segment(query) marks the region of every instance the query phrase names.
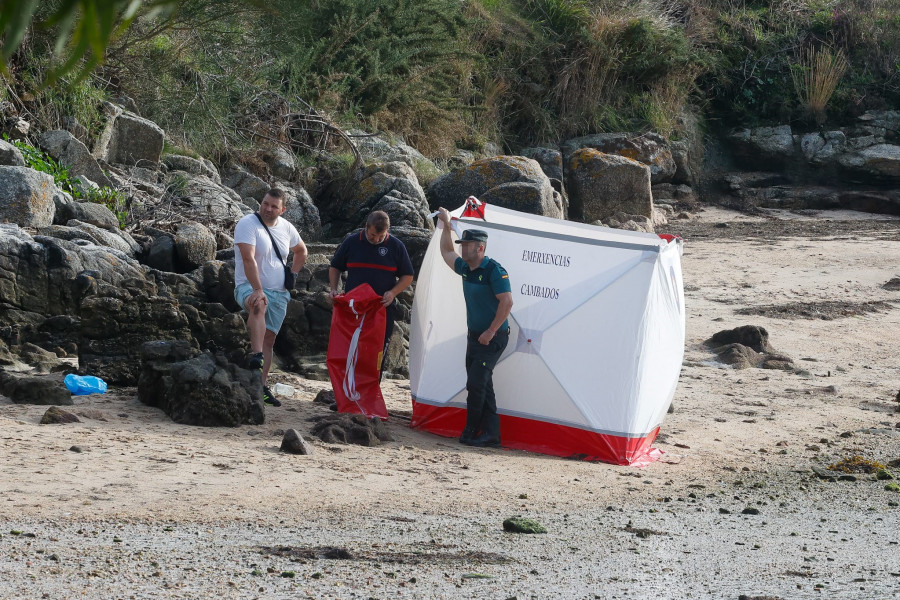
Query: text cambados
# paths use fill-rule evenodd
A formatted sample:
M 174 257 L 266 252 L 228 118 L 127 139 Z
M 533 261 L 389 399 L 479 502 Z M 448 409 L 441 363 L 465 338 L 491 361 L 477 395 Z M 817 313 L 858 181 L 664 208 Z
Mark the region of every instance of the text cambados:
M 524 250 L 522 256 L 522 261 L 556 266 L 561 267 L 569 267 L 571 263 L 571 257 L 562 255 Z M 559 298 L 559 289 L 545 286 L 528 284 L 523 284 L 520 289 L 521 295 L 545 298 L 554 300 Z

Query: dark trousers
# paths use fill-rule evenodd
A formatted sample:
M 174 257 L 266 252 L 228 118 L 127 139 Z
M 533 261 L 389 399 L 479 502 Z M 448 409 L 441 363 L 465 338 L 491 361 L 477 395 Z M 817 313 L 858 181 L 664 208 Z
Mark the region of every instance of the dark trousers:
M 395 321 L 395 307 L 393 303 L 390 306 L 386 307 L 385 316 L 386 314 L 385 329 L 385 333 L 382 358 L 380 373 L 380 381 L 383 377 L 386 361 L 388 348 L 394 327 Z
M 467 375 L 467 419 L 463 437 L 473 438 L 480 433 L 489 438 L 500 439 L 500 425 L 492 379 L 493 371 L 509 341 L 509 329 L 496 333 L 488 345 L 482 345 L 477 341 L 482 332 L 468 332 L 465 363 Z

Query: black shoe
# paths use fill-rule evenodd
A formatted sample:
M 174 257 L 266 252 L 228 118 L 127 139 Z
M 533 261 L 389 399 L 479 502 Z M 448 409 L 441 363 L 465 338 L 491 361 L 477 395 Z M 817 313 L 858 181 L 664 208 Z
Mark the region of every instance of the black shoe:
M 460 443 L 466 445 L 472 445 L 473 438 L 475 438 L 475 432 L 467 428 L 461 432 L 459 440 Z
M 278 407 L 282 406 L 282 404 L 267 386 L 263 386 L 263 400 L 265 404 L 270 405 L 274 407 Z
M 472 439 L 468 441 L 468 445 L 476 447 L 501 447 L 501 442 L 499 437 L 490 436 L 483 434 L 476 438 Z
M 247 360 L 247 368 L 251 370 L 262 370 L 264 363 L 264 357 L 262 352 L 248 354 Z

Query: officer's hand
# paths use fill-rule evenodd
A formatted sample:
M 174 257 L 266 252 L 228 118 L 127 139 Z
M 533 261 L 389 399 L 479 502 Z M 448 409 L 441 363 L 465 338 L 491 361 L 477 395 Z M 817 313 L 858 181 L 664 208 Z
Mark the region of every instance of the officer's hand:
M 388 290 L 390 291 L 385 292 L 382 299 L 381 304 L 386 307 L 390 305 L 393 301 L 395 297 L 392 291 Z
M 450 221 L 450 215 L 448 210 L 440 206 L 438 216 L 439 220 L 444 223 L 449 225 Z
M 483 332 L 479 337 L 478 342 L 483 345 L 488 345 L 493 339 L 495 335 L 489 328 Z

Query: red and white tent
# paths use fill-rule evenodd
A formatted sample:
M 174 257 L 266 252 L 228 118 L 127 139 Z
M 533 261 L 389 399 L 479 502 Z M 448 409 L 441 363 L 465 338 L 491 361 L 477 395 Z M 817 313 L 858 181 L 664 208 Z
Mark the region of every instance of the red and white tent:
M 501 424 L 501 439 L 506 447 L 619 464 L 641 464 L 654 460 L 651 446 L 674 395 L 684 354 L 685 319 L 680 240 L 542 217 L 493 206 L 480 205 L 484 220 L 462 206 L 453 213 L 458 234 L 470 227 L 488 231 L 486 254 L 507 268 L 514 298 L 509 344 L 495 369 L 493 378 Z M 442 260 L 439 245 L 441 231 L 438 227 L 430 243 L 417 281 L 410 337 L 410 379 L 413 402 L 412 427 L 446 436 L 459 436 L 464 425 L 466 400 L 464 360 L 467 328 L 461 280 Z

